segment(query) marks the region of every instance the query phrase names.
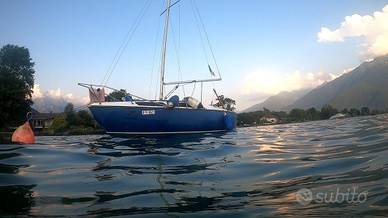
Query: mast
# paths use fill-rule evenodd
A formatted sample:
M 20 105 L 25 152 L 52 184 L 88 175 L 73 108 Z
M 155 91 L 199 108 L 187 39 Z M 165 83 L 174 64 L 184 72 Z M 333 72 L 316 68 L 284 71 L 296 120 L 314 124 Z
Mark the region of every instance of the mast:
M 161 76 L 160 91 L 160 95 L 159 100 L 163 100 L 164 82 L 165 65 L 166 47 L 167 40 L 168 24 L 169 18 L 170 6 L 171 0 L 168 0 L 167 7 L 165 25 L 163 41 L 163 51 L 162 55 L 161 72 Z

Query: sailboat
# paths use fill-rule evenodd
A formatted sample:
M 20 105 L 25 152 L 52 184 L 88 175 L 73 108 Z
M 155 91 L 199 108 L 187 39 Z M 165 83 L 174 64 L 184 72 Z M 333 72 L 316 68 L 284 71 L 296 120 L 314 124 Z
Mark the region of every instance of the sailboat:
M 105 89 L 119 90 L 103 85 L 98 85 L 79 83 L 78 84 L 89 89 L 90 102 L 88 107 L 96 120 L 106 133 L 113 137 L 126 137 L 134 135 L 156 135 L 179 134 L 206 133 L 232 131 L 236 128 L 237 120 L 237 114 L 231 110 L 227 110 L 214 89 L 213 90 L 219 101 L 221 107 L 205 106 L 198 100 L 190 96 L 180 99 L 178 95 L 172 95 L 176 89 L 183 85 L 194 83 L 205 83 L 218 81 L 222 78 L 168 82 L 164 82 L 167 37 L 171 0 L 168 0 L 167 7 L 165 11 L 166 17 L 164 31 L 160 78 L 160 91 L 158 100 L 153 100 L 147 99 L 125 92 L 125 96 L 115 101 L 105 101 L 106 94 Z M 164 90 L 166 85 L 175 85 L 172 91 L 165 95 Z

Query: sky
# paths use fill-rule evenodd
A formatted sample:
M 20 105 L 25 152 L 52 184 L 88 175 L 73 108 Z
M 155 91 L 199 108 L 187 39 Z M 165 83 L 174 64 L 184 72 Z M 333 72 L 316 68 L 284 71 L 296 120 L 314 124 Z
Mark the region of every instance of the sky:
M 292 1 L 280 0 L 265 1 L 257 0 L 232 1 L 228 0 L 196 0 L 194 5 L 191 0 L 181 0 L 179 4 L 172 6 L 167 44 L 165 82 L 171 81 L 215 78 L 209 74 L 208 64 L 217 75 L 221 73 L 222 81 L 204 85 L 203 104 L 208 105 L 214 99 L 213 86 L 219 94 L 235 100 L 237 111 L 241 111 L 280 92 L 312 88 L 334 79 L 358 66 L 363 62 L 388 53 L 388 0 L 357 0 L 347 1 L 327 0 L 323 1 L 297 0 Z M 129 92 L 141 97 L 154 99 L 159 97 L 160 50 L 164 24 L 165 13 L 161 14 L 167 3 L 163 0 L 148 1 L 144 0 L 65 0 L 0 0 L 0 46 L 11 44 L 27 47 L 34 63 L 35 75 L 34 98 L 49 96 L 55 98 L 62 98 L 77 105 L 88 103 L 88 91 L 77 83 L 102 84 Z M 176 92 L 181 97 L 192 95 L 200 99 L 201 84 L 187 86 Z M 198 24 L 193 16 L 193 9 L 199 11 Z M 198 30 L 203 25 L 206 31 L 199 34 Z M 119 50 L 122 44 L 126 46 L 124 51 Z M 165 92 L 169 92 L 173 87 L 168 86 Z M 116 56 L 120 56 L 119 62 L 114 61 Z M 206 47 L 208 40 L 212 49 Z M 127 35 L 130 41 L 124 41 Z M 143 16 L 140 11 L 146 11 Z

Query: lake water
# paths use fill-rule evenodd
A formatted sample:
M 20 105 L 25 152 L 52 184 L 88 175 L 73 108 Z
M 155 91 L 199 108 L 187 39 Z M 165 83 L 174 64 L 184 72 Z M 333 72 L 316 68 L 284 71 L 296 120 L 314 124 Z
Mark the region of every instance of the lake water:
M 195 217 L 199 215 L 209 217 L 277 217 L 292 216 L 339 217 L 388 216 L 388 115 L 378 115 L 346 119 L 279 125 L 239 128 L 234 133 L 193 135 L 177 138 L 145 138 L 115 139 L 102 135 L 76 136 L 36 137 L 36 143 L 32 145 L 0 145 L 0 217 L 43 217 L 126 217 L 130 215 L 137 217 Z

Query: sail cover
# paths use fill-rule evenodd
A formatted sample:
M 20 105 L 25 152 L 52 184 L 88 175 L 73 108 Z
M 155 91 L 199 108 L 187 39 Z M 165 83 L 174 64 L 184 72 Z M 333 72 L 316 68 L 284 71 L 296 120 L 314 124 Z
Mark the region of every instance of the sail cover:
M 105 92 L 104 88 L 100 89 L 101 88 L 96 89 L 92 88 L 89 88 L 89 94 L 90 102 L 105 102 Z

